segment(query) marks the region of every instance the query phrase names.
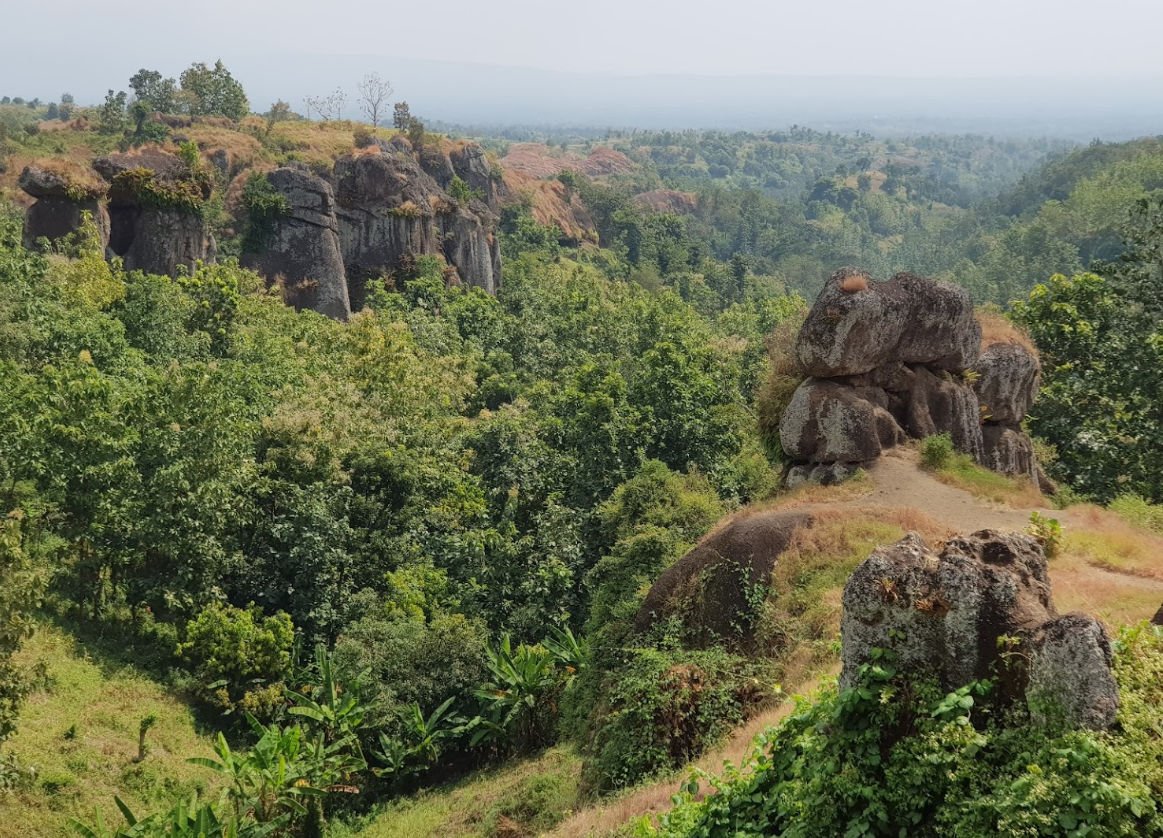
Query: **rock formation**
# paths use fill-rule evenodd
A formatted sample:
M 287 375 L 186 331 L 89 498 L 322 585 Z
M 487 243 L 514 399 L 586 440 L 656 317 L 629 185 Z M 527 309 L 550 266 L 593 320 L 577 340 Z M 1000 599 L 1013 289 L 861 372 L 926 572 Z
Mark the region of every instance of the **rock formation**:
M 885 282 L 876 282 L 857 269 L 844 269 L 833 275 L 810 310 L 795 345 L 796 360 L 808 377 L 796 390 L 780 423 L 780 440 L 785 451 L 796 464 L 788 474 L 789 485 L 824 474 L 841 475 L 875 459 L 885 450 L 913 438 L 949 432 L 957 449 L 981 460 L 984 448 L 977 397 L 964 374 L 977 358 L 982 333 L 967 294 L 958 287 L 902 273 Z
M 456 270 L 456 280 L 494 293 L 500 283 L 500 251 L 495 235 L 495 218 L 484 203 L 476 199 L 458 204 L 412 155 L 390 144 L 374 153 L 362 153 L 343 156 L 335 164 L 337 215 L 344 263 L 346 267 L 352 308 L 359 309 L 366 297 L 366 281 L 397 269 L 416 255 L 439 254 Z M 446 157 L 441 157 L 451 172 L 454 164 Z M 435 162 L 429 160 L 429 167 L 438 170 Z
M 978 375 L 974 387 L 982 406 L 984 452 L 980 460 L 987 467 L 1007 475 L 1026 476 L 1040 484 L 1040 472 L 1035 459 L 1032 442 L 1020 426 L 1037 394 L 1040 381 L 1040 364 L 1033 351 L 1016 342 L 1001 341 L 985 346 L 974 367 Z
M 876 282 L 863 272 L 848 267 L 833 275 L 811 309 L 797 338 L 794 355 L 808 377 L 795 392 L 779 424 L 781 446 L 794 462 L 787 478 L 789 486 L 805 480 L 838 480 L 901 442 L 947 432 L 957 450 L 999 473 L 1028 477 L 1045 490 L 1054 489 L 1037 464 L 1032 442 L 1020 425 L 1038 393 L 1040 369 L 1036 355 L 1011 328 L 981 343 L 982 330 L 967 294 L 958 287 L 902 273 L 885 282 Z
M 812 515 L 803 512 L 786 511 L 751 515 L 736 521 L 711 535 L 662 573 L 651 587 L 635 618 L 635 627 L 641 631 L 660 621 L 675 619 L 682 625 L 688 641 L 696 645 L 720 642 L 746 648 L 752 644 L 750 610 L 754 605 L 747 600 L 748 590 L 766 590 L 778 558 L 788 547 L 797 531 L 812 524 Z
M 308 308 L 335 319 L 346 320 L 351 313 L 344 265 L 341 254 L 339 231 L 334 196 L 330 185 L 304 168 L 283 166 L 266 176 L 272 188 L 286 200 L 288 211 L 271 220 L 271 229 L 264 231 L 261 251 L 243 254 L 243 263 L 269 278 L 279 278 L 283 284 L 285 300 L 299 309 Z
M 95 183 L 96 177 L 85 178 L 83 173 L 78 177 L 67 171 L 32 164 L 23 170 L 18 181 L 20 188 L 29 195 L 37 199 L 26 213 L 23 235 L 23 245 L 31 250 L 42 237 L 55 242 L 81 229 L 84 213 L 89 213 L 95 221 L 101 247 L 105 247 L 109 240 L 109 216 L 101 201 L 106 191 L 105 185 Z
M 1095 728 L 1110 727 L 1118 709 L 1118 690 L 1111 670 L 1112 654 L 1106 631 L 1097 620 L 1081 614 L 1057 615 L 1052 600 L 1045 556 L 1039 544 L 1029 536 L 985 531 L 951 539 L 937 554 L 914 532 L 892 546 L 879 548 L 851 574 L 843 593 L 841 686 L 852 686 L 862 665 L 873 660 L 873 649 L 891 649 L 898 668 L 936 678 L 944 689 L 953 690 L 975 679 L 997 678 L 1004 698 L 1025 699 L 1035 720 L 1061 715 L 1068 723 Z
M 109 250 L 123 259 L 126 270 L 141 270 L 148 273 L 176 275 L 180 266 L 191 270 L 197 261 L 213 261 L 216 249 L 201 210 L 211 191 L 210 180 L 201 173 L 193 171 L 179 158 L 156 149 L 114 155 L 96 159 L 92 166 L 110 182 L 108 210 L 110 219 Z

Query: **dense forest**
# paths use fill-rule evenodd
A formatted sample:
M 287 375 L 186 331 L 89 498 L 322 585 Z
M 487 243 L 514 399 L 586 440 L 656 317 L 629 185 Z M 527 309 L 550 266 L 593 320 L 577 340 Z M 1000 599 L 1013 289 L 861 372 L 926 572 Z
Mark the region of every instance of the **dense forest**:
M 836 660 L 838 586 L 867 552 L 911 527 L 860 517 L 822 531 L 771 589 L 742 589 L 751 623 L 711 637 L 678 617 L 642 629 L 634 620 L 649 586 L 727 515 L 785 498 L 777 420 L 798 380 L 788 346 L 828 273 L 852 263 L 883 277 L 904 269 L 957 283 L 1025 330 L 1042 355 L 1042 391 L 1027 423 L 1063 506 L 1087 502 L 1119 509 L 1138 539 L 1158 539 L 1163 522 L 1163 311 L 1163 147 L 1158 139 L 1083 146 L 971 136 L 878 137 L 795 128 L 762 134 L 687 132 L 576 135 L 532 152 L 514 137 L 445 137 L 397 106 L 394 127 L 301 118 L 283 104 L 260 116 L 222 64 L 192 66 L 178 81 L 144 70 L 99 107 L 9 99 L 0 105 L 0 574 L 0 742 L 0 806 L 21 834 L 154 835 L 350 835 L 392 821 L 402 803 L 531 759 L 566 753 L 571 791 L 519 789 L 531 812 L 515 805 L 479 830 L 497 835 L 537 834 L 590 802 L 681 768 Z M 898 704 L 890 667 L 853 693 L 831 687 L 758 743 L 752 768 L 715 780 L 720 792 L 706 801 L 693 784 L 663 820 L 630 828 L 670 835 L 1163 834 L 1159 685 L 1163 638 L 1146 625 L 1126 630 L 1115 651 L 1126 715 L 1119 735 L 1069 730 L 1044 739 L 973 715 L 991 706 L 981 684 L 955 698 L 919 691 Z M 366 304 L 346 322 L 284 304 L 283 289 L 238 262 L 276 200 L 265 177 L 277 165 L 315 170 L 390 137 L 418 157 L 453 140 L 479 140 L 510 193 L 496 214 L 503 277 L 496 295 L 450 277 L 444 258 L 427 252 L 368 282 Z M 167 276 L 129 269 L 105 252 L 96 218 L 57 241 L 21 242 L 27 198 L 15 186 L 24 166 L 55 160 L 71 175 L 93 155 L 144 148 L 168 148 L 209 192 L 196 209 L 217 240 L 217 258 Z M 111 680 L 127 667 L 181 702 L 199 751 L 176 753 L 175 723 L 146 712 L 115 724 L 135 754 L 119 768 L 78 748 L 102 722 L 80 706 L 54 721 L 52 770 L 21 741 L 23 716 L 70 686 L 39 637 L 70 637 L 104 660 Z M 868 732 L 916 721 L 910 746 L 882 756 Z M 81 790 L 103 769 L 115 783 L 100 800 Z M 1085 780 L 1096 764 L 1115 779 L 1095 791 Z M 618 156 L 611 170 L 585 167 L 596 152 Z M 915 804 L 919 789 L 948 801 L 941 808 Z M 1046 779 L 1020 785 L 1033 762 Z M 974 764 L 989 753 L 997 775 Z

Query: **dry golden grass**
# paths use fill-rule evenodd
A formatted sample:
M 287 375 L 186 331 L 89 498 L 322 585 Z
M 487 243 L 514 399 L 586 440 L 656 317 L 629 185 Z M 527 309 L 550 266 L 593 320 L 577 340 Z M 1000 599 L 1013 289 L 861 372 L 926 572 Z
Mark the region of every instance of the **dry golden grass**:
M 1037 348 L 1030 337 L 1021 328 L 1006 317 L 1001 311 L 991 307 L 979 307 L 975 313 L 982 328 L 981 346 L 983 350 L 990 345 L 997 343 L 1011 343 L 1019 345 L 1031 352 L 1035 357 L 1039 357 Z
M 867 290 L 869 286 L 869 279 L 866 275 L 860 274 L 853 274 L 843 278 L 840 284 L 840 290 L 846 293 L 854 293 L 860 291 Z
M 69 156 L 40 157 L 30 163 L 57 175 L 72 187 L 83 191 L 92 196 L 99 196 L 104 194 L 109 186 L 85 160 Z
M 195 122 L 191 126 L 180 131 L 198 146 L 205 155 L 224 148 L 229 156 L 232 167 L 250 166 L 261 159 L 267 159 L 268 155 L 264 151 L 261 142 L 254 136 L 243 131 Z
M 1042 509 L 1048 506 L 1046 498 L 1032 481 L 1027 478 L 1005 476 L 976 464 L 966 455 L 956 455 L 948 465 L 932 472 L 937 479 L 946 484 L 966 491 L 980 498 L 1019 509 Z

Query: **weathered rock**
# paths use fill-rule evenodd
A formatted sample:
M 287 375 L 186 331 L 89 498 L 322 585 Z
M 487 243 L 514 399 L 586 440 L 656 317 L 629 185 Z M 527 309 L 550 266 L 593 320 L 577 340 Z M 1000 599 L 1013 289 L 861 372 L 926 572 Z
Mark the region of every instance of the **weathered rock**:
M 1027 477 L 1037 484 L 1041 484 L 1040 471 L 1036 463 L 1032 441 L 1020 427 L 993 423 L 987 423 L 981 428 L 984 451 L 980 461 L 988 468 L 1006 475 Z
M 453 149 L 449 156 L 454 171 L 468 186 L 473 192 L 478 194 L 486 205 L 495 212 L 508 193 L 499 171 L 489 163 L 483 148 L 475 143 L 466 143 Z
M 852 686 L 862 665 L 873 660 L 873 649 L 891 649 L 900 668 L 915 674 L 935 677 L 943 688 L 951 690 L 987 676 L 999 679 L 1001 695 L 1014 699 L 1024 697 L 1033 708 L 1045 708 L 1047 695 L 1074 693 L 1059 706 L 1070 724 L 1103 727 L 1111 722 L 1118 694 L 1112 687 L 1109 644 L 1101 627 L 1087 616 L 1058 617 L 1052 601 L 1045 557 L 1040 545 L 1030 536 L 984 531 L 951 539 L 937 555 L 913 532 L 892 546 L 879 548 L 852 573 L 843 593 L 841 686 Z
M 104 249 L 109 241 L 109 216 L 101 201 L 105 191 L 90 184 L 82 185 L 71 182 L 65 174 L 34 165 L 24 168 L 17 183 L 22 190 L 38 200 L 26 211 L 22 240 L 25 248 L 34 249 L 41 238 L 57 241 L 78 231 L 81 227 L 85 213 L 89 213 L 95 222 L 100 246 Z
M 800 384 L 794 393 L 780 422 L 780 440 L 784 450 L 794 461 L 810 463 L 861 463 L 875 459 L 884 450 L 906 441 L 905 434 L 887 409 L 888 399 L 886 392 L 876 387 L 853 387 L 837 382 L 810 378 Z
M 260 252 L 243 254 L 243 262 L 269 279 L 282 278 L 286 301 L 300 309 L 308 308 L 338 320 L 346 320 L 351 312 L 343 260 L 341 254 L 339 232 L 334 195 L 328 183 L 305 169 L 294 167 L 282 167 L 268 174 L 268 179 L 273 189 L 285 198 L 290 208 L 287 214 L 273 221 L 266 248 Z
M 819 295 L 807 317 L 796 342 L 796 358 L 806 374 L 821 378 L 862 374 L 894 361 L 909 364 L 924 364 L 943 370 L 960 371 L 970 367 L 978 356 L 981 334 L 968 294 L 959 287 L 901 272 L 885 283 L 870 281 L 864 273 L 850 267 L 834 274 Z
M 1163 626 L 1163 606 L 1162 604 L 1151 620 L 1151 623 L 1155 625 Z
M 673 618 L 683 626 L 687 643 L 701 645 L 722 642 L 745 647 L 752 643 L 753 604 L 748 601 L 748 591 L 766 589 L 779 556 L 788 548 L 797 530 L 812 525 L 811 514 L 795 511 L 760 513 L 737 520 L 709 536 L 659 576 L 650 589 L 635 617 L 635 629 L 644 631 L 657 622 Z
M 483 205 L 461 208 L 417 162 L 409 152 L 382 152 L 341 157 L 335 164 L 336 194 L 342 251 L 348 275 L 352 308 L 361 308 L 366 295 L 366 280 L 395 270 L 417 255 L 438 254 L 454 267 L 462 282 L 495 292 L 500 280 L 500 258 L 494 232 L 495 220 Z
M 971 386 L 962 379 L 947 372 L 934 372 L 923 365 L 911 369 L 912 377 L 907 388 L 894 394 L 893 412 L 908 435 L 917 439 L 948 432 L 956 449 L 971 456 L 977 461 L 981 461 L 984 452 L 978 400 Z
M 1081 614 L 1067 614 L 1044 623 L 1032 638 L 1026 698 L 1034 721 L 1046 722 L 1062 717 L 1068 724 L 1096 729 L 1105 729 L 1115 722 L 1119 705 L 1118 687 L 1112 672 L 1113 657 L 1109 638 L 1104 626 L 1092 617 Z
M 191 172 L 181 159 L 157 149 L 145 149 L 133 153 L 115 154 L 95 159 L 92 166 L 110 182 L 108 211 L 110 220 L 109 250 L 123 259 L 126 270 L 141 270 L 147 273 L 176 275 L 181 269 L 192 270 L 199 261 L 212 262 L 217 248 L 200 209 L 210 194 L 210 181 Z M 157 189 L 157 194 L 142 192 L 145 181 Z M 163 200 L 160 195 L 173 196 Z
M 1037 358 L 1027 348 L 1015 343 L 996 343 L 986 347 L 974 365 L 978 375 L 974 386 L 988 420 L 999 423 L 1019 423 L 1025 417 L 1037 394 L 1040 380 L 1040 365 Z

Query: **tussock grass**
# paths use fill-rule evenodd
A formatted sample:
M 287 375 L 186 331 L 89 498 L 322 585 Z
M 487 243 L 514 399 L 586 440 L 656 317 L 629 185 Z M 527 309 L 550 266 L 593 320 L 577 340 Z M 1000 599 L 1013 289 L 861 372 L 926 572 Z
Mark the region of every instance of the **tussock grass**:
M 185 762 L 189 757 L 211 755 L 211 740 L 197 732 L 191 710 L 157 683 L 131 666 L 104 657 L 61 628 L 45 624 L 27 641 L 17 660 L 25 669 L 45 662 L 48 688 L 35 691 L 22 707 L 16 735 L 4 748 L 32 773 L 21 789 L 0 797 L 0 838 L 70 835 L 72 818 L 93 822 L 98 809 L 108 824 L 123 823 L 113 798 L 118 794 L 136 813 L 154 811 L 196 791 L 216 794 L 213 773 Z M 139 720 L 152 713 L 158 718 L 147 737 L 148 751 L 145 760 L 136 763 Z
M 581 761 L 570 746 L 558 746 L 532 758 L 512 762 L 472 776 L 452 786 L 429 790 L 414 797 L 390 804 L 363 829 L 345 833 L 373 838 L 423 838 L 427 836 L 520 836 L 541 834 L 551 829 L 577 808 Z M 344 828 L 329 833 L 339 837 L 345 834 Z
M 993 307 L 982 307 L 977 309 L 976 316 L 982 328 L 981 346 L 983 350 L 990 345 L 998 343 L 1013 343 L 1023 347 L 1033 354 L 1035 358 L 1039 357 L 1038 351 L 1032 340 L 1024 330 L 1009 319 L 999 310 Z
M 1081 559 L 1091 566 L 1126 574 L 1163 581 L 1163 536 L 1144 527 L 1136 526 L 1117 512 L 1089 505 L 1071 507 L 1070 512 L 1074 524 L 1066 529 L 1064 540 L 1064 552 Z

